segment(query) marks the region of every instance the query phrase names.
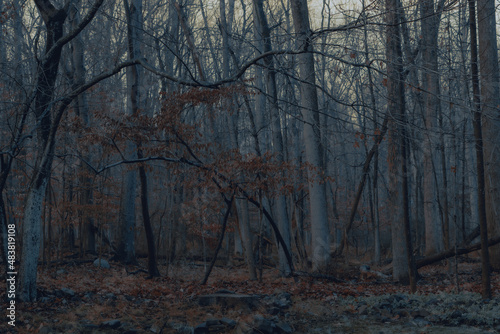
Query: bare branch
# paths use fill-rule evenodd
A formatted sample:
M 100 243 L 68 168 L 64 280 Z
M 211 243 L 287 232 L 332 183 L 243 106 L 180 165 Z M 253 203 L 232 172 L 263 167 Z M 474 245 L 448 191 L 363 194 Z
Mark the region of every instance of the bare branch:
M 217 81 L 213 82 L 203 81 L 188 81 L 180 79 L 169 74 L 163 71 L 156 68 L 143 59 L 137 61 L 144 67 L 144 68 L 153 73 L 159 76 L 163 77 L 167 79 L 186 86 L 196 87 L 217 88 L 223 85 L 234 82 L 238 81 L 251 66 L 255 64 L 260 60 L 269 56 L 274 55 L 281 55 L 285 54 L 294 55 L 300 54 L 306 52 L 304 51 L 278 50 L 260 54 L 249 61 L 245 64 L 233 75 L 227 78 Z
M 43 62 L 50 58 L 57 49 L 62 47 L 73 39 L 82 32 L 85 27 L 91 22 L 94 17 L 104 1 L 105 0 L 97 0 L 88 12 L 75 29 L 74 29 L 67 34 L 58 39 L 49 51 L 45 55 L 42 61 Z M 51 5 L 49 1 L 45 1 L 38 0 L 36 3 L 40 10 L 45 21 L 44 13 L 41 8 L 47 8 L 46 11 L 51 6 L 55 11 L 55 8 Z M 40 8 L 39 3 L 44 6 Z

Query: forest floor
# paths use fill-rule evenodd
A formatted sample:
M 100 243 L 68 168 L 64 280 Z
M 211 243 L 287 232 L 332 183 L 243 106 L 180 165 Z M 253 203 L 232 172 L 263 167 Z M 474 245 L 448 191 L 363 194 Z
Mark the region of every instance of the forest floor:
M 456 277 L 444 264 L 428 266 L 418 271 L 422 277 L 418 284 L 418 294 L 410 295 L 407 286 L 392 283 L 389 279 L 370 274 L 361 276 L 359 266 L 338 264 L 329 277 L 317 278 L 302 276 L 291 278 L 280 278 L 276 269 L 264 269 L 262 281 L 247 281 L 248 275 L 243 266 L 231 268 L 215 267 L 206 286 L 199 285 L 204 272 L 203 264 L 195 263 L 171 266 L 168 277 L 164 276 L 167 267 L 160 267 L 163 277 L 147 279 L 147 274 L 141 271 L 131 274 L 137 267 L 126 267 L 117 263 L 111 263 L 111 269 L 96 268 L 91 261 L 83 262 L 79 261 L 39 268 L 39 298 L 37 302 L 18 305 L 15 331 L 5 322 L 0 323 L 0 333 L 16 332 L 21 333 L 230 333 L 483 333 L 500 333 L 500 273 L 492 273 L 493 300 L 483 300 L 479 294 L 481 282 L 480 262 L 463 258 L 458 265 L 458 282 L 461 291 L 457 294 Z M 212 294 L 233 297 L 227 300 L 223 298 L 213 302 L 201 303 L 201 296 Z M 375 272 L 383 268 L 371 268 Z M 4 292 L 0 297 L 5 300 Z

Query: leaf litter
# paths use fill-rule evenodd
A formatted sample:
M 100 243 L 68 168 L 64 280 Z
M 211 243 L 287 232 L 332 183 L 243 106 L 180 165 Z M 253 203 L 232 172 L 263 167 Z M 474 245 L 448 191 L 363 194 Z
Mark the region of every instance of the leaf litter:
M 480 263 L 472 261 L 465 261 L 459 265 L 459 293 L 455 284 L 455 278 L 445 265 L 433 265 L 421 269 L 417 295 L 410 295 L 408 287 L 379 277 L 364 277 L 357 272 L 355 266 L 338 268 L 334 271 L 341 283 L 329 279 L 306 276 L 283 278 L 276 269 L 264 269 L 262 282 L 248 281 L 246 269 L 215 267 L 206 286 L 199 285 L 204 273 L 202 263 L 170 266 L 170 276 L 148 279 L 146 273 L 128 274 L 126 266 L 111 262 L 111 269 L 97 268 L 88 263 L 79 264 L 75 263 L 39 269 L 39 297 L 36 303 L 20 304 L 16 324 L 17 333 L 193 333 L 198 325 L 210 319 L 232 319 L 237 327 L 219 329 L 218 333 L 264 333 L 253 325 L 257 319 L 272 319 L 273 332 L 280 333 L 275 323 L 284 323 L 297 333 L 500 333 L 500 273 L 492 273 L 492 290 L 495 296 L 490 300 L 483 300 L 480 294 L 481 284 Z M 229 291 L 236 294 L 258 296 L 261 301 L 258 307 L 251 309 L 231 308 L 218 305 L 201 306 L 196 302 L 199 296 L 213 294 L 219 291 Z M 6 322 L 0 325 L 0 333 L 9 332 Z M 163 275 L 167 267 L 159 265 Z

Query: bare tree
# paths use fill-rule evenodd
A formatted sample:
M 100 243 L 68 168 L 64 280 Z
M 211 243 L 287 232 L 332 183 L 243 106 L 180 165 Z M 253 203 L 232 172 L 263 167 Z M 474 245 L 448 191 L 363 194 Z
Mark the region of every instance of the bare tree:
M 69 2 L 61 9 L 56 8 L 49 0 L 37 0 L 35 3 L 44 21 L 46 28 L 46 42 L 44 55 L 38 67 L 34 101 L 35 105 L 36 129 L 36 150 L 37 156 L 29 187 L 24 213 L 22 259 L 20 269 L 20 300 L 31 301 L 36 299 L 36 286 L 37 268 L 40 246 L 42 205 L 51 171 L 52 162 L 54 158 L 55 136 L 62 117 L 62 110 L 66 109 L 71 100 L 59 106 L 57 111 L 53 111 L 54 106 L 53 95 L 63 46 L 80 33 L 83 29 L 92 19 L 104 0 L 97 0 L 77 28 L 64 35 L 64 24 L 68 15 Z
M 440 89 L 438 61 L 438 36 L 440 20 L 439 12 L 435 8 L 434 0 L 423 0 L 420 2 L 422 17 L 421 25 L 422 35 L 423 80 L 423 88 L 425 92 L 423 95 L 426 132 L 424 136 L 424 162 L 423 166 L 424 200 L 425 238 L 425 252 L 428 256 L 443 251 L 443 230 L 441 222 L 438 218 L 438 199 L 436 171 L 435 164 L 433 158 L 434 147 L 437 147 L 437 121 L 440 101 L 439 96 Z
M 269 107 L 272 132 L 272 145 L 278 162 L 284 163 L 284 152 L 281 122 L 278 103 L 278 93 L 276 83 L 276 73 L 272 56 L 264 57 L 266 90 L 268 98 L 267 106 Z M 262 0 L 253 0 L 254 10 L 254 23 L 259 36 L 262 40 L 264 48 L 263 52 L 266 53 L 272 50 L 270 30 L 264 10 Z M 290 249 L 290 225 L 287 208 L 286 197 L 282 194 L 278 194 L 275 211 L 277 214 L 280 231 L 288 249 Z M 290 274 L 291 270 L 288 265 L 288 261 L 282 248 L 280 248 L 279 255 L 280 271 L 282 275 L 286 276 Z M 284 170 L 280 175 L 284 178 Z M 279 187 L 283 187 L 283 183 L 280 183 Z
M 477 180 L 478 214 L 480 227 L 481 245 L 482 277 L 482 292 L 483 298 L 491 298 L 490 265 L 488 242 L 488 236 L 487 225 L 488 219 L 486 205 L 485 167 L 484 150 L 484 144 L 482 126 L 482 114 L 481 101 L 482 97 L 480 92 L 478 62 L 478 53 L 477 36 L 476 19 L 475 0 L 469 0 L 469 21 L 471 33 L 471 68 L 473 92 L 473 104 L 474 108 L 473 113 L 473 122 L 475 142 Z
M 500 114 L 499 110 L 500 102 L 500 75 L 498 61 L 498 52 L 496 27 L 496 12 L 495 1 L 491 0 L 477 0 L 477 20 L 481 95 L 481 110 L 483 126 L 485 166 L 485 180 L 486 210 L 488 226 L 488 231 L 491 238 L 500 235 L 500 214 L 497 209 L 500 204 L 500 168 L 498 167 L 500 162 L 500 140 L 499 136 L 500 130 Z M 491 263 L 492 267 L 498 270 L 500 269 L 500 245 L 491 247 Z
M 79 185 L 81 188 L 81 196 L 79 196 L 79 204 L 85 209 L 81 209 L 79 214 L 83 228 L 83 234 L 80 240 L 83 251 L 88 251 L 92 253 L 96 253 L 95 232 L 95 227 L 93 219 L 88 215 L 88 208 L 93 202 L 92 182 L 89 174 L 90 171 L 87 165 L 82 161 L 80 161 L 79 172 Z M 72 48 L 73 82 L 73 87 L 75 88 L 83 84 L 85 81 L 84 44 L 82 35 L 78 35 L 73 40 L 71 44 Z M 91 125 L 90 120 L 88 101 L 87 95 L 85 92 L 76 97 L 75 110 L 77 115 L 81 118 L 83 126 L 83 131 L 88 130 Z M 72 30 L 76 28 L 81 20 L 79 12 L 76 4 L 72 3 L 69 9 L 69 20 Z M 92 153 L 88 150 L 82 153 L 84 161 L 92 161 Z
M 306 150 L 306 161 L 309 165 L 308 174 L 309 199 L 311 220 L 312 256 L 313 270 L 318 271 L 325 267 L 330 259 L 330 247 L 329 228 L 327 216 L 326 191 L 324 182 L 320 179 L 324 168 L 321 141 L 318 99 L 316 88 L 315 69 L 311 30 L 309 20 L 309 12 L 306 0 L 291 0 L 291 8 L 295 32 L 297 39 L 297 46 L 302 53 L 297 56 L 298 60 L 301 96 L 300 101 L 302 120 L 304 124 L 303 136 Z
M 410 230 L 409 213 L 408 188 L 407 155 L 405 109 L 405 97 L 403 75 L 403 63 L 401 44 L 401 36 L 399 27 L 400 21 L 400 4 L 398 0 L 386 0 L 386 20 L 387 24 L 386 33 L 386 52 L 387 80 L 389 124 L 389 155 L 388 155 L 390 179 L 389 200 L 392 211 L 391 227 L 392 233 L 393 280 L 410 283 L 412 292 L 416 292 L 416 269 L 413 254 Z

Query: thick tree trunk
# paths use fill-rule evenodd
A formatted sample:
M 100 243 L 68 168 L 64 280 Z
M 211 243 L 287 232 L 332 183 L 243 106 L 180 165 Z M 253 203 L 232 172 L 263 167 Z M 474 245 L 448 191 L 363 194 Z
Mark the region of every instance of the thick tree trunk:
M 19 282 L 20 286 L 20 292 L 19 296 L 22 301 L 35 301 L 37 297 L 37 270 L 41 241 L 41 217 L 43 204 L 48 178 L 41 176 L 42 179 L 39 185 L 31 187 L 27 197 L 23 221 L 23 230 L 22 237 L 23 241 L 22 254 L 20 265 L 20 278 Z
M 486 211 L 488 226 L 488 232 L 491 237 L 500 235 L 500 142 L 500 113 L 499 109 L 500 103 L 500 78 L 496 27 L 496 15 L 497 13 L 494 0 L 477 0 L 477 20 L 479 51 L 479 59 L 481 90 L 481 106 L 483 133 L 484 138 L 485 180 Z M 490 248 L 490 254 L 491 266 L 495 269 L 500 270 L 500 245 Z
M 37 124 L 36 147 L 38 156 L 35 165 L 35 171 L 31 180 L 25 206 L 23 221 L 21 261 L 19 271 L 20 276 L 19 281 L 19 298 L 24 301 L 35 301 L 37 296 L 36 284 L 37 278 L 37 270 L 41 241 L 41 218 L 43 202 L 52 164 L 54 147 L 50 134 L 51 128 L 51 103 L 61 55 L 62 46 L 58 46 L 52 51 L 53 47 L 63 34 L 63 26 L 67 15 L 65 9 L 58 10 L 48 1 L 39 0 L 35 2 L 41 14 L 46 26 L 46 34 L 45 59 L 39 67 L 37 73 L 37 91 L 35 103 L 35 113 Z
M 272 57 L 270 56 L 264 59 L 266 79 L 266 87 L 268 99 L 268 105 L 270 114 L 272 133 L 272 145 L 277 159 L 279 163 L 284 163 L 284 151 L 281 121 L 279 111 L 276 82 L 276 74 Z M 261 38 L 264 46 L 263 53 L 270 52 L 272 49 L 270 31 L 264 9 L 262 0 L 254 0 L 254 23 L 258 34 L 257 38 Z M 287 248 L 290 249 L 291 236 L 290 229 L 290 225 L 287 208 L 286 196 L 282 194 L 277 195 L 275 211 L 277 214 L 279 228 Z M 288 276 L 291 271 L 288 265 L 287 258 L 281 246 L 279 252 L 279 266 L 281 275 Z M 277 187 L 282 188 L 283 185 L 281 181 Z M 282 170 L 281 177 L 284 177 L 284 173 Z
M 123 227 L 122 238 L 119 250 L 121 257 L 120 259 L 126 263 L 135 263 L 135 208 L 136 182 L 137 174 L 133 171 L 128 171 L 126 177 L 126 183 L 124 204 L 123 211 Z M 149 211 L 149 203 L 147 173 L 144 166 L 139 166 L 138 170 L 141 189 L 140 193 L 143 223 L 146 237 L 148 253 L 148 272 L 151 277 L 160 276 L 157 266 L 157 262 L 156 249 Z M 128 23 L 128 47 L 130 59 L 137 59 L 141 57 L 141 49 L 140 45 L 142 38 L 143 21 L 142 4 L 142 0 L 124 1 Z M 134 116 L 138 116 L 144 106 L 144 92 L 142 92 L 143 76 L 143 69 L 139 66 L 131 66 L 127 72 L 127 81 L 130 92 L 128 104 L 128 114 Z M 131 150 L 137 152 L 130 152 L 131 156 L 136 155 L 139 159 L 143 158 L 142 147 L 142 142 L 135 143 L 129 142 L 128 146 Z
M 330 244 L 325 185 L 321 179 L 322 171 L 324 170 L 320 128 L 318 99 L 316 89 L 315 68 L 309 18 L 309 12 L 306 0 L 291 0 L 291 8 L 295 32 L 297 36 L 297 45 L 304 53 L 298 55 L 299 72 L 301 96 L 300 103 L 302 118 L 304 125 L 303 133 L 306 161 L 309 165 L 308 172 L 308 180 L 310 211 L 311 218 L 312 256 L 313 270 L 317 271 L 326 267 L 330 258 Z
M 61 100 L 54 109 L 53 95 L 62 48 L 83 30 L 88 23 L 92 20 L 102 4 L 104 0 L 97 0 L 90 9 L 77 29 L 70 30 L 67 35 L 63 37 L 63 27 L 70 2 L 62 9 L 56 9 L 49 0 L 35 0 L 36 5 L 45 23 L 47 31 L 46 42 L 46 50 L 37 70 L 37 80 L 34 98 L 36 125 L 35 151 L 37 155 L 28 189 L 24 212 L 22 237 L 23 241 L 19 271 L 19 298 L 24 301 L 34 301 L 36 297 L 36 287 L 37 267 L 40 248 L 42 206 L 48 181 L 50 177 L 56 142 L 56 134 L 63 115 L 68 106 L 78 95 L 99 82 L 119 72 L 123 67 L 130 66 L 133 62 L 122 64 L 82 85 Z
M 250 280 L 256 280 L 257 278 L 256 268 L 254 256 L 253 241 L 253 234 L 251 229 L 248 202 L 245 200 L 237 199 L 235 203 L 239 226 L 241 233 L 242 242 L 244 249 L 245 256 L 248 267 Z M 222 53 L 222 71 L 223 77 L 229 77 L 230 73 L 230 55 L 229 51 L 230 47 L 229 42 L 229 37 L 231 24 L 226 20 L 226 2 L 221 0 L 219 4 L 223 50 Z M 240 150 L 238 136 L 237 123 L 238 121 L 237 114 L 227 112 L 227 120 L 230 128 L 229 132 L 231 147 L 239 151 Z M 231 96 L 231 100 L 235 97 Z M 232 3 L 234 0 L 230 0 Z
M 479 85 L 478 56 L 475 9 L 475 0 L 469 0 L 469 21 L 471 33 L 471 68 L 473 92 L 473 121 L 475 144 L 477 181 L 478 215 L 479 219 L 481 244 L 482 278 L 482 294 L 483 298 L 491 298 L 490 265 L 488 243 L 487 218 L 485 186 L 485 171 L 483 146 L 484 142 L 483 140 L 481 118 L 482 118 L 481 107 L 481 99 Z
M 118 242 L 114 259 L 127 264 L 134 264 L 137 262 L 135 252 L 135 229 L 136 211 L 135 206 L 137 183 L 137 172 L 134 170 L 125 171 L 125 174 L 122 186 L 122 192 L 123 196 L 121 200 L 119 224 L 119 230 L 117 234 Z M 134 146 L 129 142 L 128 152 L 130 152 Z
M 393 266 L 393 280 L 410 283 L 412 292 L 416 289 L 416 274 L 411 243 L 408 194 L 406 159 L 407 155 L 406 150 L 405 97 L 403 77 L 401 38 L 399 26 L 400 22 L 400 6 L 398 0 L 386 0 L 386 20 L 388 24 L 386 34 L 387 81 L 389 124 L 389 153 L 388 157 L 389 167 L 389 193 L 388 198 L 391 208 L 392 216 L 391 222 Z
M 438 45 L 439 17 L 435 11 L 434 4 L 434 0 L 421 0 L 422 28 L 423 86 L 425 93 L 423 94 L 424 104 L 424 111 L 426 131 L 424 135 L 424 168 L 423 172 L 424 194 L 425 245 L 425 254 L 429 255 L 443 251 L 443 231 L 440 219 L 437 219 L 438 215 L 437 198 L 438 195 L 435 175 L 436 169 L 433 160 L 433 151 L 437 144 L 436 138 L 439 101 L 438 93 L 439 91 L 438 56 L 437 58 Z

